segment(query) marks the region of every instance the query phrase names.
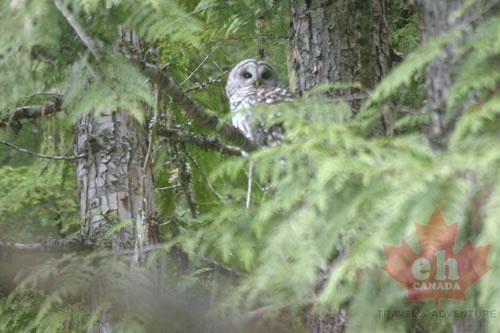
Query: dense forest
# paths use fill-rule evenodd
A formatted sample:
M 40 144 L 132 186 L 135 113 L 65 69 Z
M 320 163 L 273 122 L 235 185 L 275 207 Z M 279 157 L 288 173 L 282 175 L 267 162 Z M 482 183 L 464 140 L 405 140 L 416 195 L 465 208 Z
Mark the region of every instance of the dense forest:
M 496 287 L 500 258 L 497 242 L 500 231 L 500 59 L 500 0 L 427 0 L 146 0 L 10 0 L 1 2 L 0 67 L 0 323 L 0 332 L 315 332 L 499 332 L 500 289 Z M 407 301 L 407 291 L 384 267 L 390 261 L 385 249 L 407 243 L 417 253 L 440 235 L 417 236 L 415 222 L 425 226 L 437 206 L 447 224 L 459 223 L 451 246 L 456 253 L 470 240 L 473 246 L 490 245 L 486 260 L 491 269 L 466 290 L 464 300 L 442 298 Z M 225 87 L 231 68 L 247 58 L 269 61 L 293 95 L 292 101 L 251 107 L 252 116 L 268 129 L 279 125 L 285 133 L 281 143 L 269 145 L 258 144 L 234 126 Z M 471 270 L 476 273 L 487 263 L 476 252 Z M 404 255 L 396 269 L 414 268 Z

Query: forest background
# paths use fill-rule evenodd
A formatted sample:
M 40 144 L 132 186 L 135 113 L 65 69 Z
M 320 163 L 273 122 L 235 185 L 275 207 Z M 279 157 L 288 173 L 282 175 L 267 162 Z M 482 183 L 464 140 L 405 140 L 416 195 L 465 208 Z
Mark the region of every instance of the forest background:
M 498 1 L 360 0 L 250 0 L 236 1 L 202 0 L 131 1 L 125 0 L 32 1 L 13 0 L 1 2 L 2 32 L 0 39 L 0 240 L 0 332 L 357 332 L 397 330 L 441 332 L 468 326 L 471 332 L 500 332 L 499 318 L 443 316 L 430 321 L 421 314 L 436 309 L 433 300 L 406 302 L 406 290 L 380 268 L 386 263 L 382 244 L 398 246 L 403 239 L 418 250 L 414 221 L 424 224 L 438 205 L 447 223 L 459 222 L 455 251 L 470 239 L 474 245 L 491 244 L 487 262 L 493 269 L 467 291 L 467 302 L 440 300 L 439 310 L 498 310 L 500 293 L 496 280 L 500 259 L 496 241 L 500 232 L 500 131 L 500 21 Z M 244 58 L 264 58 L 274 65 L 296 98 L 293 102 L 254 109 L 269 124 L 282 121 L 287 132 L 284 144 L 259 148 L 230 125 L 230 113 L 224 88 L 229 70 Z M 250 208 L 246 208 L 250 163 L 254 164 Z M 379 311 L 410 310 L 411 316 L 386 316 Z

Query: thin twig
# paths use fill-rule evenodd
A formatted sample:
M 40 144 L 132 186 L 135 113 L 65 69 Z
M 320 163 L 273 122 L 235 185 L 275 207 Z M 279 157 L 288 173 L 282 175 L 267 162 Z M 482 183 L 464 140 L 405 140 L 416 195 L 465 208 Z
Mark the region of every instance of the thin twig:
M 172 186 L 160 187 L 153 189 L 156 191 L 160 191 L 174 189 L 179 187 L 181 185 L 170 185 Z
M 36 157 L 49 159 L 56 160 L 73 160 L 86 157 L 88 156 L 88 154 L 84 154 L 73 156 L 68 157 L 64 156 L 57 156 L 41 154 L 19 147 L 11 143 L 1 140 L 0 139 L 0 144 L 2 144 L 19 151 Z
M 61 0 L 53 0 L 55 5 L 60 12 L 65 18 L 71 26 L 78 36 L 90 51 L 93 54 L 97 61 L 100 61 L 102 58 L 95 43 L 86 33 L 70 11 L 62 4 Z
M 252 186 L 253 174 L 253 170 L 254 166 L 253 161 L 249 160 L 249 168 L 248 177 L 247 192 L 246 205 L 246 209 L 249 209 L 251 201 Z
M 150 131 L 149 140 L 146 156 L 144 161 L 143 170 L 144 174 L 146 174 L 147 169 L 151 163 L 152 157 L 153 146 L 153 142 L 155 138 L 158 127 L 158 123 L 159 113 L 161 105 L 161 95 L 160 88 L 156 86 L 155 91 L 155 100 L 156 100 L 153 117 L 151 121 L 151 127 Z
M 190 78 L 201 68 L 201 67 L 209 58 L 216 50 L 220 48 L 221 44 L 214 47 L 214 48 L 210 53 L 205 56 L 205 57 L 190 75 L 181 83 L 180 82 L 180 86 L 181 86 L 191 79 Z
M 209 188 L 219 200 L 223 203 L 225 202 L 223 198 L 216 190 L 212 184 L 211 184 L 206 175 L 203 171 L 197 160 L 186 150 L 186 154 L 194 164 L 207 184 Z
M 184 156 L 186 152 L 185 146 L 181 143 L 175 143 L 171 146 L 175 149 L 174 150 L 176 156 L 174 158 L 177 170 L 177 179 L 180 184 L 183 193 L 192 218 L 196 218 L 198 215 L 198 205 L 194 197 L 192 190 L 192 176 L 189 163 L 185 160 Z
M 210 78 L 206 81 L 201 83 L 197 83 L 191 87 L 185 89 L 184 92 L 187 93 L 192 91 L 201 89 L 205 88 L 210 85 L 222 82 L 221 78 L 229 72 L 229 70 L 226 70 L 216 76 L 212 78 Z
M 153 231 L 149 222 L 147 212 L 149 212 L 149 202 L 150 198 L 146 195 L 148 191 L 147 187 L 149 183 L 147 178 L 150 174 L 150 168 L 152 160 L 153 148 L 153 144 L 158 126 L 158 121 L 161 104 L 161 95 L 159 87 L 155 86 L 155 102 L 154 114 L 151 123 L 148 140 L 148 145 L 142 170 L 141 207 L 140 211 L 137 215 L 136 222 L 136 229 L 139 234 L 136 240 L 134 250 L 134 255 L 131 263 L 131 267 L 136 267 L 143 258 L 143 253 L 144 243 L 153 239 L 157 236 L 150 233 Z
M 181 86 L 186 83 L 186 82 L 190 80 L 190 79 L 200 68 L 208 59 L 210 55 L 211 54 L 207 54 L 205 57 L 195 69 L 195 70 L 191 72 L 189 76 L 183 81 L 180 84 Z

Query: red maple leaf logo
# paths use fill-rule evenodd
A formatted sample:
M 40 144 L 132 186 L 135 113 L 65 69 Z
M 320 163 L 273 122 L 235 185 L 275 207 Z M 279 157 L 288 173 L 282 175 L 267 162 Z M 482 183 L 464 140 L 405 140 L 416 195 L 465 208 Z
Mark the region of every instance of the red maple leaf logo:
M 465 291 L 492 268 L 486 262 L 490 245 L 486 245 L 474 247 L 470 239 L 457 253 L 453 252 L 458 224 L 447 225 L 437 206 L 425 226 L 415 223 L 420 253 L 416 253 L 404 240 L 399 247 L 383 245 L 387 263 L 381 268 L 400 284 L 408 290 L 407 301 L 415 301 L 433 298 L 435 307 L 439 305 L 439 299 L 446 299 L 466 301 Z

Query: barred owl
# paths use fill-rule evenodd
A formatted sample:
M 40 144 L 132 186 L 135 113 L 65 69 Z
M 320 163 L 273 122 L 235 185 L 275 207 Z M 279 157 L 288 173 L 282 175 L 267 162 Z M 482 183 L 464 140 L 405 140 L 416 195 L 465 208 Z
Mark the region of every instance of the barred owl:
M 259 146 L 267 145 L 281 140 L 283 135 L 283 130 L 280 124 L 276 124 L 266 129 L 261 119 L 256 119 L 252 115 L 251 107 L 256 104 L 272 104 L 291 100 L 292 95 L 287 89 L 283 87 L 277 72 L 268 62 L 251 59 L 247 59 L 242 61 L 233 68 L 229 75 L 226 87 L 226 93 L 229 99 L 230 105 L 230 110 L 233 114 L 232 119 L 232 124 L 244 133 L 246 137 L 252 140 Z

